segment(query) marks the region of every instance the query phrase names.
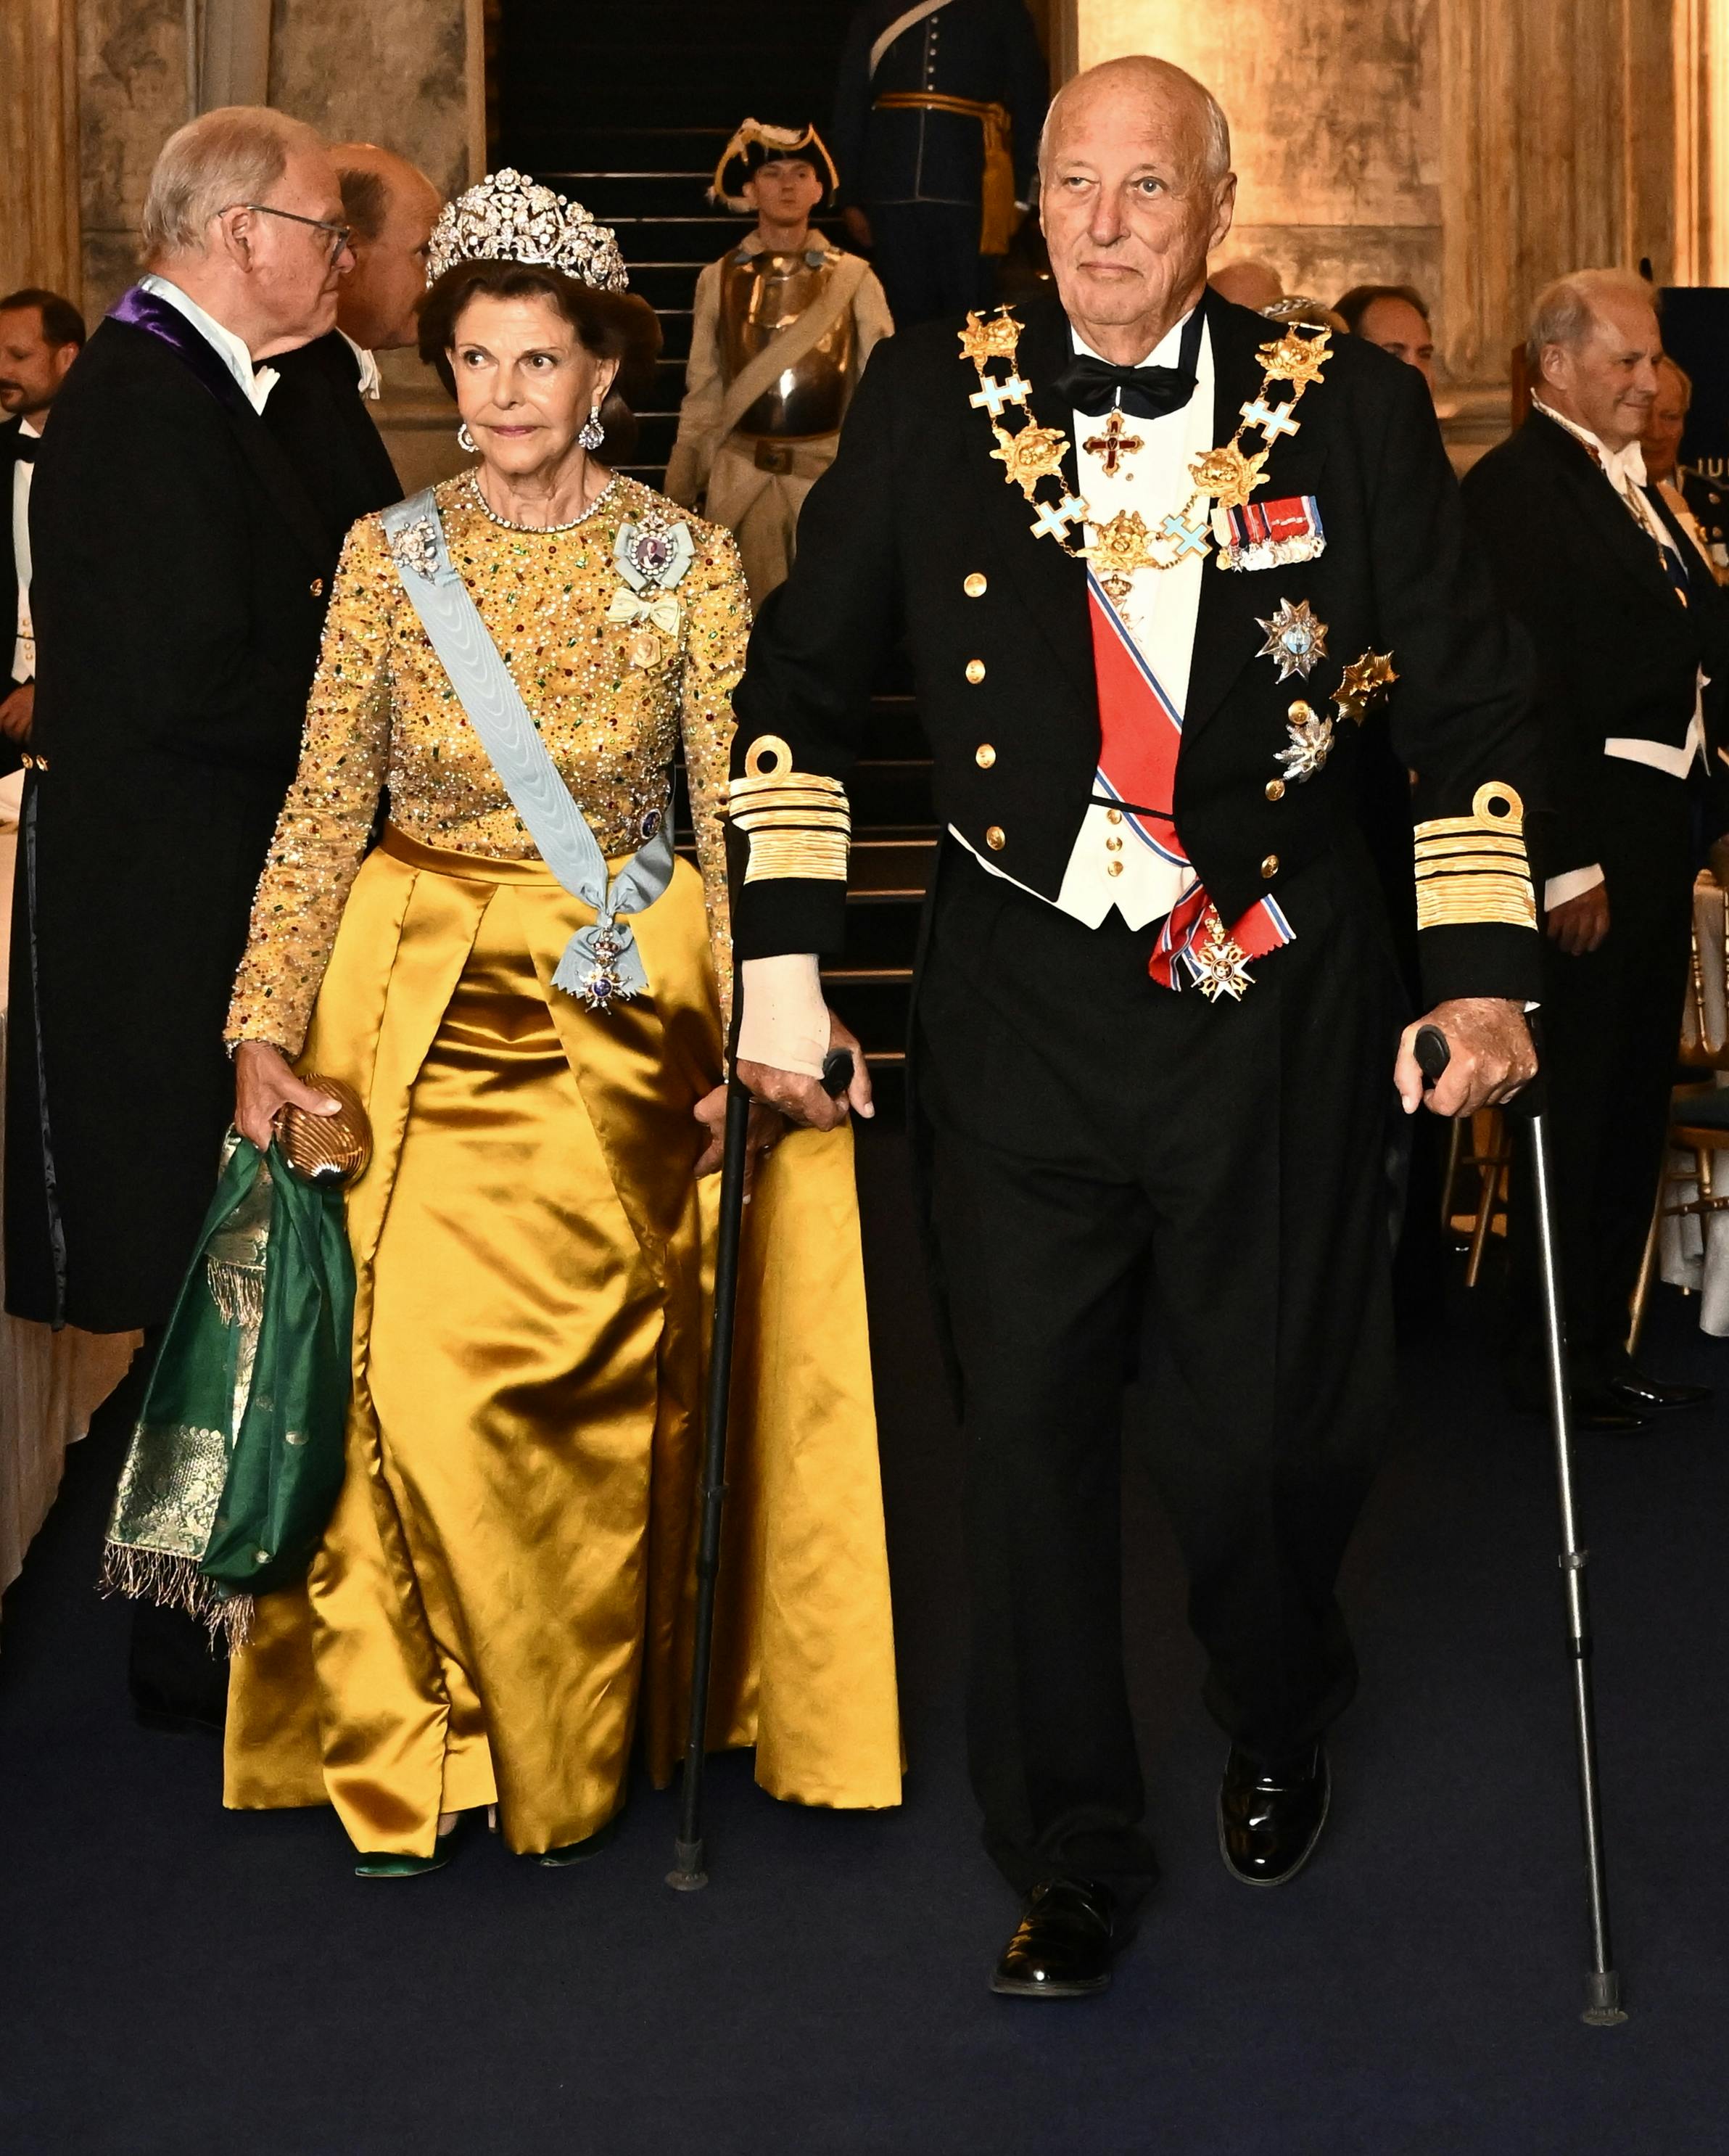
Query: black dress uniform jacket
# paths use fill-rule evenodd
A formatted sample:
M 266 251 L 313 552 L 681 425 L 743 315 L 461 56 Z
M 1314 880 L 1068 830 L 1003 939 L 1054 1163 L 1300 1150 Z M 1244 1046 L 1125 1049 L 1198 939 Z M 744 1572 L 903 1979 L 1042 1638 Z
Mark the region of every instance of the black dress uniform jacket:
M 279 375 L 263 413 L 266 429 L 282 446 L 321 515 L 337 547 L 353 522 L 402 499 L 403 491 L 389 454 L 359 390 L 359 366 L 353 351 L 338 331 L 335 331 L 269 362 Z
M 983 131 L 978 119 L 965 115 L 915 110 L 875 110 L 874 100 L 890 92 L 931 92 L 1006 106 L 1011 116 L 1011 149 L 1018 200 L 1027 201 L 1035 172 L 1038 138 L 1049 96 L 1047 72 L 1024 0 L 952 0 L 903 32 L 885 52 L 874 76 L 870 70 L 870 51 L 877 38 L 907 8 L 907 0 L 870 0 L 854 15 L 842 56 L 831 146 L 839 171 L 841 203 L 870 205 L 918 202 L 978 204 L 983 174 Z
M 932 756 L 937 817 L 1022 884 L 1054 900 L 1093 790 L 1101 743 L 1085 566 L 1030 530 L 1033 512 L 993 456 L 989 422 L 967 403 L 977 380 L 948 325 L 888 339 L 873 355 L 845 423 L 836 461 L 806 501 L 795 574 L 765 610 L 736 699 L 736 772 L 759 736 L 785 739 L 798 769 L 844 779 L 863 743 L 876 658 L 904 624 Z M 1321 505 L 1326 545 L 1318 560 L 1249 572 L 1205 569 L 1176 781 L 1175 824 L 1191 861 L 1227 925 L 1270 891 L 1304 933 L 1301 901 L 1286 896 L 1306 867 L 1341 845 L 1361 849 L 1353 726 L 1342 721 L 1334 756 L 1309 780 L 1275 788 L 1294 703 L 1324 710 L 1347 661 L 1389 650 L 1399 677 L 1389 708 L 1394 748 L 1414 773 L 1414 819 L 1467 815 L 1484 781 L 1510 783 L 1535 807 L 1526 654 L 1466 544 L 1457 490 L 1420 376 L 1358 340 L 1344 339 L 1301 402 L 1299 434 L 1274 446 L 1257 500 L 1314 495 Z M 1430 927 L 1420 937 L 1429 997 L 1535 995 L 1539 953 L 1529 930 L 1491 921 Z M 735 900 L 735 937 L 741 957 L 840 947 L 845 893 L 839 883 L 789 879 L 745 884 Z M 1258 349 L 1275 334 L 1263 318 L 1208 292 L 1218 441 L 1227 441 L 1263 378 Z M 1071 353 L 1066 319 L 1054 298 L 1027 307 L 1018 362 L 1038 423 L 1068 429 L 1073 421 L 1050 386 Z M 1326 627 L 1327 655 L 1307 678 L 1280 681 L 1261 625 L 1281 600 L 1307 601 Z
M 15 629 L 18 588 L 13 534 L 13 485 L 18 445 L 22 438 L 22 420 L 16 418 L 0 425 L 0 701 L 18 685 L 11 670 Z M 0 736 L 0 777 L 17 771 L 20 762 L 19 747 L 9 739 Z
M 13 920 L 6 1188 L 8 1307 L 23 1317 L 107 1331 L 154 1324 L 168 1315 L 213 1189 L 219 1143 L 233 1109 L 233 1074 L 220 1036 L 256 882 L 297 753 L 337 547 L 286 456 L 236 388 L 225 394 L 216 357 L 196 367 L 149 331 L 111 318 L 99 326 L 63 389 L 39 454 L 32 498 L 33 596 L 39 660 L 32 770 L 27 780 Z

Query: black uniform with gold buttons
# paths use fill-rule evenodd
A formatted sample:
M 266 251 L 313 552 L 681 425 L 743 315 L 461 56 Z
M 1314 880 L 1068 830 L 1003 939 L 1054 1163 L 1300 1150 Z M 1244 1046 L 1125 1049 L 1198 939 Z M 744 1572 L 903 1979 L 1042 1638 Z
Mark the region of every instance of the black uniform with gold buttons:
M 1055 904 L 1098 782 L 1102 738 L 1087 565 L 1048 534 L 1076 482 L 1059 376 L 1072 346 L 1054 300 L 1029 305 L 1007 374 L 1027 385 L 1023 408 L 995 423 L 952 324 L 902 332 L 872 356 L 830 471 L 809 496 L 793 578 L 763 612 L 736 701 L 738 763 L 772 735 L 808 783 L 844 783 L 863 743 L 877 654 L 905 633 L 933 757 L 937 818 L 967 842 L 942 850 L 916 995 L 911 1070 L 942 1301 L 967 1436 L 974 1643 L 969 1743 L 989 1849 L 1018 1886 L 1061 1873 L 1105 1878 L 1131 1899 L 1154 1876 L 1122 1677 L 1116 1486 L 1125 1386 L 1139 1363 L 1141 1427 L 1190 1570 L 1192 1619 L 1209 1656 L 1208 1705 L 1246 1752 L 1276 1762 L 1315 1739 L 1351 1697 L 1355 1666 L 1333 1595 L 1335 1573 L 1390 1419 L 1389 1202 L 1384 1173 L 1397 1032 L 1406 1014 L 1382 895 L 1359 821 L 1358 726 L 1371 681 L 1396 674 L 1388 711 L 1395 750 L 1409 769 L 1426 995 L 1530 998 L 1540 955 L 1518 811 L 1536 807 L 1526 651 L 1467 552 L 1456 487 L 1420 377 L 1372 347 L 1343 339 L 1265 438 L 1243 434 L 1242 408 L 1269 396 L 1268 323 L 1208 294 L 1215 441 L 1264 458 L 1251 499 L 1309 535 L 1219 567 L 1232 527 L 1215 497 L 1171 801 L 1123 804 L 1167 814 L 1224 929 L 1273 901 L 1291 936 L 1207 993 L 1150 979 L 1162 924 L 1088 926 Z M 788 873 L 741 875 L 733 915 L 741 957 L 840 947 L 845 882 L 782 855 Z M 1004 435 L 1030 424 L 1055 437 L 1035 501 L 1012 480 Z M 1147 526 L 1183 516 L 1198 543 L 1209 520 L 1190 502 L 1147 502 Z

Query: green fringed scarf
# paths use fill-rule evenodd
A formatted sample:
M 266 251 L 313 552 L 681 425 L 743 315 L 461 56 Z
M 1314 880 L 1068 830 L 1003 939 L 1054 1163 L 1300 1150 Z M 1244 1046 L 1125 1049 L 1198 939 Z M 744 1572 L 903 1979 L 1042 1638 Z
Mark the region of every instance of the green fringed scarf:
M 177 1301 L 121 1479 L 107 1536 L 103 1587 L 188 1611 L 236 1646 L 249 1637 L 254 1597 L 303 1576 L 326 1526 L 341 1486 L 350 1383 L 354 1278 L 340 1188 L 315 1186 L 294 1175 L 274 1144 L 266 1160 L 248 1140 L 233 1138 L 192 1267 Z

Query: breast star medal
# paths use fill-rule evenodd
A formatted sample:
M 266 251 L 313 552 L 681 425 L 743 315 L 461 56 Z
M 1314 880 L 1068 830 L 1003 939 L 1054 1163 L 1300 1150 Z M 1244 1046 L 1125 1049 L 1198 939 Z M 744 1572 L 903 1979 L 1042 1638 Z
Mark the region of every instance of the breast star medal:
M 1391 663 L 1391 654 L 1380 654 L 1367 652 L 1344 668 L 1339 686 L 1335 691 L 1331 701 L 1337 706 L 1341 717 L 1348 717 L 1361 726 L 1373 696 L 1388 690 L 1398 677 Z
M 1290 744 L 1276 753 L 1275 761 L 1284 766 L 1285 778 L 1300 783 L 1322 768 L 1333 746 L 1336 723 L 1329 715 L 1316 711 L 1307 702 L 1300 700 L 1291 706 L 1287 725 Z
M 1195 971 L 1195 985 L 1209 1003 L 1214 1003 L 1227 995 L 1234 1001 L 1240 1001 L 1246 989 L 1254 983 L 1248 968 L 1247 955 L 1225 931 L 1216 911 L 1209 911 L 1204 940 L 1192 948 L 1190 955 Z
M 1326 653 L 1326 625 L 1314 616 L 1307 600 L 1292 603 L 1282 598 L 1271 618 L 1256 618 L 1259 625 L 1266 632 L 1266 639 L 1255 655 L 1273 657 L 1279 666 L 1278 679 L 1281 683 L 1295 673 L 1305 679 Z

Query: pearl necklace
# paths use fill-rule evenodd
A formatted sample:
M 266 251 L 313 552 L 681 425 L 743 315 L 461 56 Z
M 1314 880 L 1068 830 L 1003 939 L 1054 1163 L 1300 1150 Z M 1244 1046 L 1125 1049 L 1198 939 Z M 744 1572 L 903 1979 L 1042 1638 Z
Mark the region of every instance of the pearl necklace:
M 490 521 L 505 529 L 525 533 L 552 534 L 571 531 L 585 522 L 605 503 L 618 485 L 618 475 L 613 474 L 587 507 L 573 518 L 563 522 L 542 526 L 522 523 L 506 517 L 489 503 L 480 485 L 477 470 L 471 470 L 468 476 L 468 485 L 477 506 Z

